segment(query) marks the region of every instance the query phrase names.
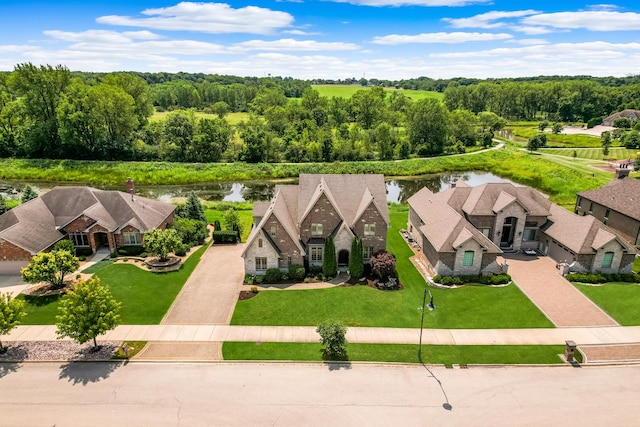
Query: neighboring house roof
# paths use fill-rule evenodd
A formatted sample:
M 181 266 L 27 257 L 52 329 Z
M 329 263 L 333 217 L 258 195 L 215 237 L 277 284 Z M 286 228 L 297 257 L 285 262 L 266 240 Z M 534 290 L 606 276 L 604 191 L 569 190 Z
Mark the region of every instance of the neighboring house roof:
M 640 110 L 630 109 L 625 109 L 615 113 L 611 115 L 604 119 L 603 118 L 603 123 L 613 123 L 614 119 L 625 117 L 631 120 L 640 120 Z
M 541 228 L 547 235 L 576 253 L 589 254 L 615 239 L 629 252 L 635 253 L 635 249 L 613 230 L 592 216 L 579 216 L 550 202 L 534 189 L 527 187 L 518 187 L 508 183 L 488 183 L 473 188 L 457 186 L 435 194 L 425 187 L 408 199 L 408 203 L 424 222 L 420 229 L 438 252 L 450 252 L 472 237 L 489 252 L 501 253 L 500 249 L 469 222 L 464 215 L 494 216 L 500 210 L 513 203 L 520 203 L 530 216 L 547 216 L 547 221 Z
M 551 204 L 551 215 L 546 222 L 541 228 L 548 236 L 557 241 L 577 254 L 592 254 L 594 250 L 597 250 L 614 239 L 620 243 L 628 252 L 635 253 L 634 247 L 628 243 L 613 230 L 592 216 L 580 216 L 568 211 L 562 207 Z
M 600 188 L 579 193 L 578 196 L 594 202 L 613 210 L 640 221 L 640 180 L 629 178 L 614 179 Z
M 419 228 L 437 252 L 455 252 L 456 248 L 472 238 L 490 253 L 501 253 L 500 249 L 491 241 L 466 220 L 462 214 L 449 204 L 450 200 L 460 207 L 461 197 L 452 197 L 454 193 L 470 195 L 468 187 L 454 188 L 435 194 L 425 187 L 408 199 L 408 203 L 420 217 L 425 224 Z
M 379 174 L 300 174 L 298 185 L 277 185 L 275 189 L 275 195 L 266 208 L 262 205 L 258 208 L 254 207 L 254 217 L 263 217 L 250 233 L 243 256 L 259 234 L 259 230 L 267 223 L 271 214 L 275 215 L 287 233 L 296 244 L 304 256 L 305 252 L 300 241 L 299 227 L 303 220 L 312 210 L 318 200 L 324 195 L 331 202 L 344 224 L 348 227 L 353 227 L 368 207 L 372 204 L 377 208 L 386 224 L 390 224 L 388 207 L 386 203 L 386 188 L 383 175 Z
M 70 186 L 72 187 L 56 187 L 39 197 L 12 209 L 0 217 L 0 237 L 32 253 L 37 253 L 49 247 L 65 236 L 60 230 L 77 218 L 84 215 L 96 221 L 95 225 L 100 225 L 110 231 L 116 231 L 128 225 L 132 226 L 143 232 L 160 226 L 175 209 L 174 205 L 142 197 L 136 196 L 132 199 L 130 194 L 117 191 L 108 191 L 87 187 Z

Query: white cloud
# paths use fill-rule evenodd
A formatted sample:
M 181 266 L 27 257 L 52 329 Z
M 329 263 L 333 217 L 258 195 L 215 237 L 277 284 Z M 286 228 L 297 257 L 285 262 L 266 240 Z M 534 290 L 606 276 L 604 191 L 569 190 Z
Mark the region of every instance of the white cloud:
M 534 38 L 529 38 L 525 39 L 510 40 L 507 42 L 511 43 L 523 45 L 545 45 L 549 43 L 548 41 L 544 39 Z
M 162 37 L 151 32 L 147 31 L 119 32 L 107 30 L 89 30 L 82 32 L 71 32 L 56 30 L 46 30 L 42 32 L 48 36 L 59 41 L 76 42 L 89 42 L 112 43 L 126 43 L 136 39 L 143 40 L 154 40 Z
M 627 54 L 640 54 L 640 43 L 611 43 L 598 41 L 594 42 L 572 43 L 559 43 L 551 45 L 540 45 L 510 48 L 499 48 L 470 52 L 433 53 L 430 57 L 439 58 L 494 58 L 499 62 L 502 57 L 517 56 L 523 59 L 534 57 L 539 58 L 543 57 L 547 60 L 554 59 L 564 61 L 595 61 L 604 59 L 606 57 L 618 57 Z
M 444 6 L 455 7 L 476 4 L 492 3 L 494 0 L 327 0 L 339 3 L 348 3 L 356 5 L 377 7 L 386 6 L 414 6 L 437 7 Z
M 35 46 L 25 45 L 0 45 L 0 54 L 20 53 L 31 50 L 35 50 L 39 48 Z
M 309 32 L 301 30 L 284 30 L 286 31 L 282 31 L 282 33 L 287 34 L 302 36 L 313 36 L 320 35 L 323 33 L 317 32 Z
M 426 33 L 415 35 L 397 35 L 395 34 L 384 36 L 373 37 L 372 43 L 386 45 L 395 45 L 411 43 L 420 43 L 424 44 L 431 43 L 439 43 L 454 44 L 475 41 L 490 41 L 511 39 L 514 36 L 504 33 L 484 33 L 452 32 L 450 33 L 442 32 L 436 33 Z
M 568 12 L 546 13 L 525 17 L 522 21 L 523 25 L 541 26 L 545 26 L 562 29 L 585 29 L 593 31 L 637 31 L 640 27 L 640 14 L 631 12 L 595 11 L 580 11 L 576 12 Z
M 253 6 L 235 9 L 224 3 L 209 3 L 181 2 L 174 6 L 163 8 L 146 9 L 141 12 L 147 18 L 113 15 L 97 17 L 97 23 L 112 25 L 141 27 L 161 30 L 202 32 L 215 34 L 230 33 L 269 34 L 280 28 L 291 26 L 294 19 L 289 13 Z
M 359 49 L 358 45 L 352 43 L 336 42 L 320 42 L 312 40 L 281 39 L 272 41 L 258 40 L 252 40 L 234 44 L 230 49 L 232 51 L 252 51 L 256 50 L 269 51 L 337 51 L 354 50 Z
M 538 11 L 530 9 L 526 10 L 512 11 L 493 11 L 466 18 L 443 18 L 443 21 L 448 22 L 452 28 L 482 28 L 487 29 L 504 27 L 508 24 L 504 22 L 498 22 L 498 21 L 507 19 L 520 18 L 539 13 Z
M 609 11 L 618 10 L 620 6 L 613 4 L 597 4 L 593 5 L 589 5 L 587 8 L 590 10 Z

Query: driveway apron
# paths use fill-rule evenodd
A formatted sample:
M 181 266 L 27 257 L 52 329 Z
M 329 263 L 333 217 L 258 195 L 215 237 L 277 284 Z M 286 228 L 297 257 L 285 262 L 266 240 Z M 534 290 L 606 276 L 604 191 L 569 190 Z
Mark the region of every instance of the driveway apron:
M 508 271 L 517 285 L 534 304 L 558 327 L 568 327 L 617 326 L 618 324 L 600 308 L 578 290 L 568 281 L 560 275 L 553 260 L 547 257 L 505 254 L 504 256 L 509 266 Z
M 235 245 L 213 245 L 208 248 L 160 324 L 168 325 L 197 324 L 229 324 L 241 288 L 244 275 L 244 267 L 241 255 L 244 245 L 239 244 Z

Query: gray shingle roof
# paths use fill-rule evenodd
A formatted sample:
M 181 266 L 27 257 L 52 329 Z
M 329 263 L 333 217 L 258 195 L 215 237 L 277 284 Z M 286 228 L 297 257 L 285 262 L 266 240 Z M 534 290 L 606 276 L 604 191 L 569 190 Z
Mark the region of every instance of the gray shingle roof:
M 600 188 L 579 193 L 578 196 L 582 197 L 621 213 L 625 215 L 640 221 L 640 180 L 632 178 L 624 178 L 622 179 L 614 179 Z
M 67 187 L 56 187 L 39 197 L 16 207 L 0 217 L 0 237 L 32 253 L 36 253 L 47 248 L 64 236 L 59 230 L 81 215 L 85 215 L 93 219 L 110 231 L 115 231 L 127 225 L 132 225 L 143 232 L 158 227 L 175 209 L 174 205 L 138 196 L 131 199 L 131 195 L 120 191 L 106 191 L 88 187 L 71 186 Z

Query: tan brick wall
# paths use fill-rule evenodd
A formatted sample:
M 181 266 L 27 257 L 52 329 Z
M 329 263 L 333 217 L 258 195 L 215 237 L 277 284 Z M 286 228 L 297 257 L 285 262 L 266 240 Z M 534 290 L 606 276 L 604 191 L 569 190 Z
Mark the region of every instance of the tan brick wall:
M 526 220 L 526 214 L 523 208 L 518 203 L 514 202 L 496 214 L 494 232 L 492 240 L 497 246 L 500 246 L 500 241 L 502 237 L 498 232 L 502 233 L 503 226 L 506 218 L 511 217 L 517 218 L 516 227 L 514 234 L 513 245 L 513 250 L 520 250 L 522 241 L 522 232 L 523 232 Z
M 272 212 L 263 226 L 264 232 L 271 237 L 281 253 L 281 259 L 279 260 L 278 267 L 282 269 L 288 269 L 288 260 L 291 256 L 291 264 L 303 264 L 303 258 L 298 247 L 286 231 L 276 216 Z M 275 236 L 271 235 L 272 227 L 275 227 Z
M 245 274 L 264 274 L 266 270 L 257 271 L 255 268 L 255 258 L 260 257 L 267 257 L 267 269 L 272 268 L 279 268 L 278 254 L 264 236 L 260 234 L 254 240 L 247 250 L 244 260 L 245 264 Z M 260 240 L 262 240 L 262 247 L 260 247 Z
M 96 222 L 95 220 L 84 215 L 82 215 L 77 218 L 65 226 L 64 225 L 64 229 L 67 233 L 74 232 L 81 232 L 85 230 Z
M 5 261 L 29 261 L 32 257 L 31 253 L 7 241 L 0 238 L 0 260 Z
M 456 252 L 454 266 L 454 275 L 476 275 L 480 273 L 482 264 L 483 252 L 481 245 L 473 239 L 470 239 L 455 250 Z M 473 265 L 469 266 L 463 266 L 464 254 L 467 251 L 474 251 Z

